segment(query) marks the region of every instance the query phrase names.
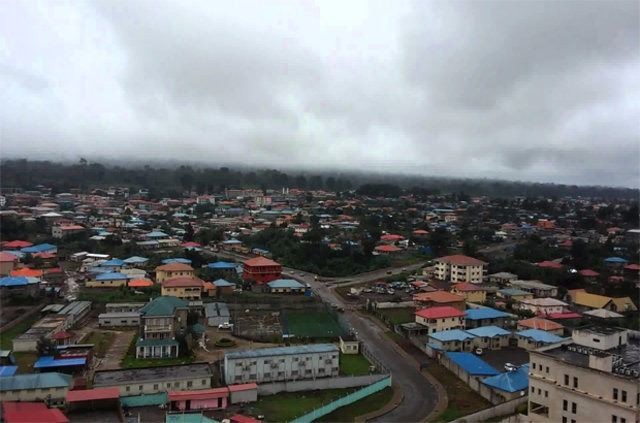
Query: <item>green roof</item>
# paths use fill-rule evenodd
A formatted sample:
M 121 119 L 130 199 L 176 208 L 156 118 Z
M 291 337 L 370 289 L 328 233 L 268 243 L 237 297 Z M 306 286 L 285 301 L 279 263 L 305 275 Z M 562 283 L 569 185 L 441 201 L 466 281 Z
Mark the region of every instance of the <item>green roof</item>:
M 136 342 L 136 347 L 157 346 L 178 346 L 179 344 L 177 340 L 171 339 L 141 339 Z
M 0 378 L 0 391 L 7 391 L 33 389 L 68 387 L 71 385 L 72 377 L 69 375 L 53 372 L 45 372 L 47 373 L 27 374 L 23 374 Z
M 158 406 L 159 405 L 166 404 L 168 401 L 166 392 L 162 392 L 155 394 L 146 394 L 133 396 L 121 397 L 120 401 L 123 407 L 128 407 Z
M 220 423 L 216 420 L 212 419 L 205 416 L 201 413 L 178 413 L 174 414 L 166 414 L 165 423 Z
M 184 307 L 188 307 L 189 302 L 173 296 L 161 296 L 148 303 L 140 309 L 140 314 L 145 317 L 164 316 L 173 316 L 175 308 Z

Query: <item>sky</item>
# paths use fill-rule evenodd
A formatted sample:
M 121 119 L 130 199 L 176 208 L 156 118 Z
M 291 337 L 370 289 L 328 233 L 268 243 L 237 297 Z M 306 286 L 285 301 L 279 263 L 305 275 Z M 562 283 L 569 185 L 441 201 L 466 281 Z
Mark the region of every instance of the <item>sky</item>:
M 0 157 L 77 161 L 80 157 L 145 161 L 166 160 L 307 169 L 335 169 L 598 185 L 640 187 L 640 1 L 549 1 L 331 1 L 165 1 L 161 0 L 47 1 L 3 0 L 0 10 Z

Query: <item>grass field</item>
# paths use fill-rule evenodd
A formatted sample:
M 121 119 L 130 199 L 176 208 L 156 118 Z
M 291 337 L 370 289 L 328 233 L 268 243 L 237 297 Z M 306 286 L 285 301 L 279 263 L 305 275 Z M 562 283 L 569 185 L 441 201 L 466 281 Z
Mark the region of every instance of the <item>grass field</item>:
M 286 322 L 286 326 L 282 331 L 288 331 L 289 335 L 294 335 L 298 338 L 335 338 L 339 336 L 344 335 L 344 331 L 336 319 L 329 312 L 319 311 L 304 311 L 302 312 L 287 312 L 285 318 Z
M 345 407 L 342 407 L 327 415 L 317 420 L 320 422 L 354 422 L 356 418 L 374 411 L 379 410 L 387 404 L 393 398 L 393 390 L 390 386 L 380 391 Z
M 415 309 L 410 307 L 408 308 L 382 309 L 378 311 L 380 315 L 384 316 L 384 318 L 393 324 L 399 324 L 411 322 L 415 321 Z
M 257 415 L 264 415 L 266 421 L 273 422 L 286 422 L 303 415 L 319 407 L 354 391 L 354 389 L 331 389 L 306 392 L 301 392 L 281 393 L 273 395 L 260 397 L 258 401 L 251 406 L 252 412 Z
M 107 332 L 94 331 L 84 338 L 83 343 L 94 344 L 94 349 L 96 356 L 100 357 L 104 357 L 105 353 L 112 342 L 115 335 L 113 333 Z
M 370 363 L 365 357 L 359 354 L 340 354 L 340 375 L 366 375 L 370 373 L 369 371 Z
M 37 313 L 34 315 L 24 320 L 13 327 L 7 330 L 0 334 L 0 348 L 4 350 L 13 350 L 12 343 L 13 339 L 27 331 L 39 318 L 39 314 Z

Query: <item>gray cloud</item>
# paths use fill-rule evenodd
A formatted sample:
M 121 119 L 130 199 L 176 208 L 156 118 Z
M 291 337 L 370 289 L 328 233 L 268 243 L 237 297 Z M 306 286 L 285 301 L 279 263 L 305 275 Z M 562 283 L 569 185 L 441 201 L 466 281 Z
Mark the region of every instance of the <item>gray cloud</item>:
M 0 15 L 0 100 L 11 107 L 0 107 L 0 151 L 3 157 L 20 156 L 52 158 L 90 156 L 121 158 L 194 160 L 212 163 L 240 163 L 281 167 L 342 168 L 452 176 L 491 177 L 577 183 L 638 186 L 640 87 L 639 3 L 632 1 L 424 1 L 393 3 L 378 1 L 330 2 L 242 2 L 230 4 L 203 2 L 127 2 L 37 3 L 9 1 Z

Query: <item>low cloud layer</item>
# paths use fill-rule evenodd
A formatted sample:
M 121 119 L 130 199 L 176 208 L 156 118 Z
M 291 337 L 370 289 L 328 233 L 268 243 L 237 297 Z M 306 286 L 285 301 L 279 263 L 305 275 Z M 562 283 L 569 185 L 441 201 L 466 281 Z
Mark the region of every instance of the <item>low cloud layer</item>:
M 165 159 L 260 166 L 357 169 L 441 176 L 483 177 L 585 184 L 639 186 L 640 46 L 639 2 L 633 1 L 429 1 L 401 2 L 365 1 L 341 2 L 165 2 L 161 1 L 27 2 L 8 0 L 0 12 L 0 149 L 1 156 L 74 160 L 81 156 L 143 160 Z

